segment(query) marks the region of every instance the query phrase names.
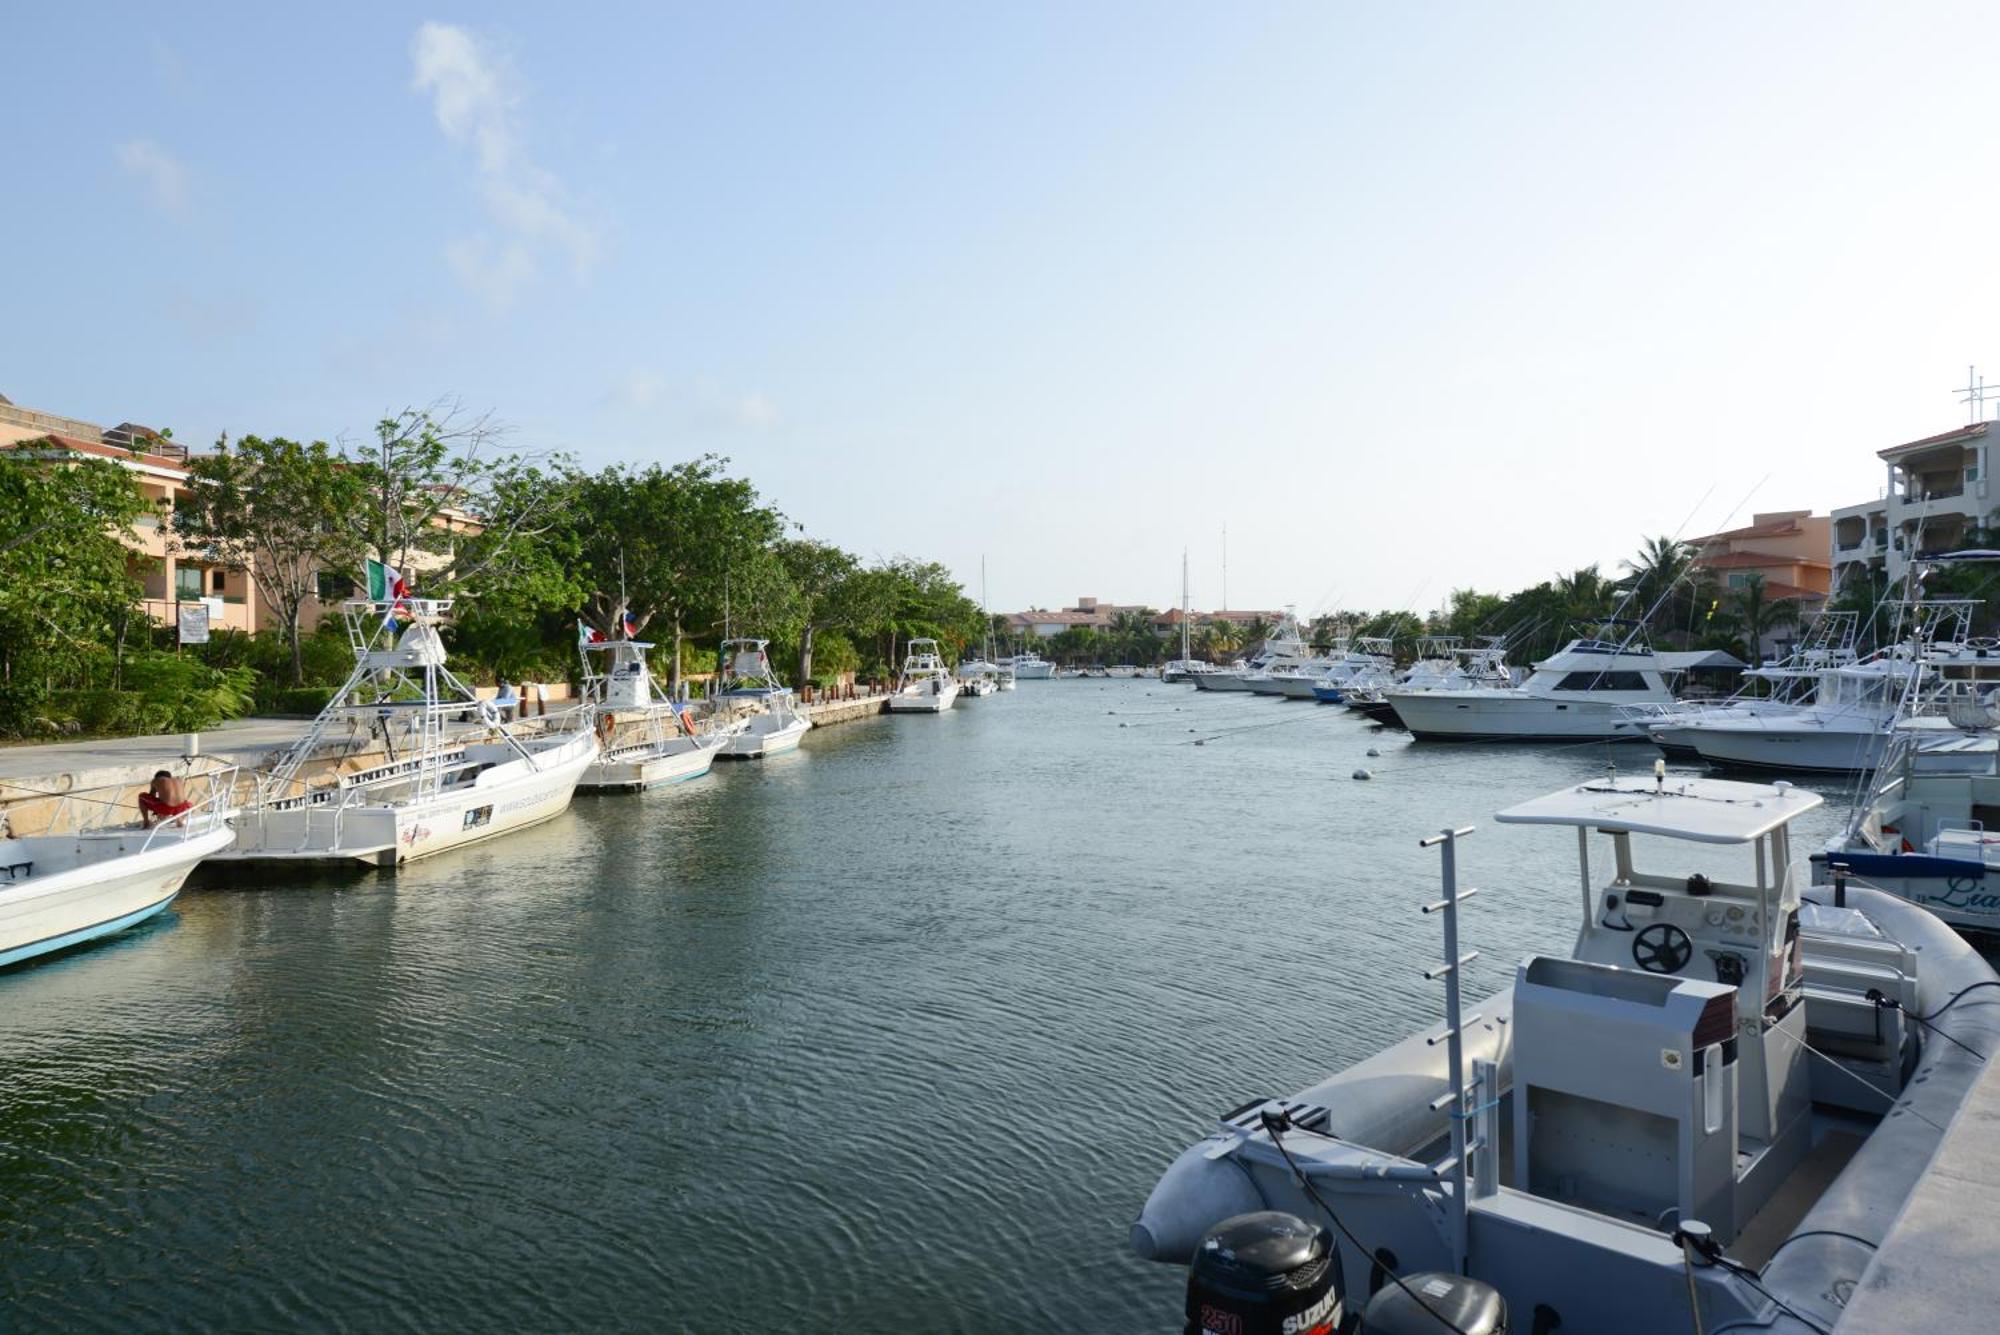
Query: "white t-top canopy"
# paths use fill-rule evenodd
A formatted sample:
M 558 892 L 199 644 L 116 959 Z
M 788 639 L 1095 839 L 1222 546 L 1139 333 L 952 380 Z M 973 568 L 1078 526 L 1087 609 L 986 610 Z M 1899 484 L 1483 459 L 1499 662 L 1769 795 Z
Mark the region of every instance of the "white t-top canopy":
M 1652 834 L 1707 843 L 1732 844 L 1750 842 L 1821 804 L 1822 797 L 1784 783 L 1770 785 L 1702 778 L 1669 779 L 1663 784 L 1650 776 L 1624 775 L 1592 781 L 1514 806 L 1496 814 L 1498 822 L 1580 826 L 1612 832 Z

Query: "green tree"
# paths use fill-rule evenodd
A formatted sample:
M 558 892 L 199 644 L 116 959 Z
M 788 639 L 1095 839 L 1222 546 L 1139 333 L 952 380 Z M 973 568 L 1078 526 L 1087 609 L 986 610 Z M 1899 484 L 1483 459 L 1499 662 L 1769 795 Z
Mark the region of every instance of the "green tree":
M 247 572 L 266 605 L 277 614 L 290 654 L 291 683 L 296 687 L 305 680 L 300 631 L 304 608 L 317 594 L 321 572 L 354 572 L 363 558 L 359 523 L 370 494 L 364 480 L 324 441 L 304 444 L 281 437 L 266 439 L 251 435 L 231 444 L 224 438 L 213 453 L 189 460 L 189 487 L 172 516 L 176 550 L 197 553 L 232 570 Z
M 639 469 L 616 466 L 574 480 L 568 523 L 587 588 L 586 610 L 601 626 L 618 616 L 621 596 L 642 631 L 657 620 L 668 626 L 673 646 L 671 683 L 681 680 L 683 643 L 691 633 L 707 634 L 724 622 L 725 606 L 776 604 L 770 590 L 783 573 L 770 549 L 783 533 L 784 517 L 762 502 L 751 482 L 726 474 L 727 459 L 711 455 L 667 467 L 652 465 Z
M 854 556 L 830 544 L 800 538 L 781 540 L 776 547 L 777 560 L 789 580 L 795 637 L 798 647 L 798 685 L 802 687 L 813 680 L 815 641 L 819 631 L 835 628 L 852 628 L 868 616 L 867 587 L 855 580 L 860 564 Z
M 1665 535 L 1646 539 L 1637 555 L 1620 562 L 1628 576 L 1617 586 L 1630 594 L 1628 609 L 1633 617 L 1655 616 L 1661 624 L 1674 625 L 1680 621 L 1673 611 L 1685 602 L 1685 586 L 1689 580 L 1696 549 L 1690 544 Z
M 1801 615 L 1797 599 L 1774 599 L 1768 596 L 1764 576 L 1754 572 L 1747 576 L 1743 583 L 1732 590 L 1732 610 L 1740 628 L 1746 652 L 1743 656 L 1754 664 L 1762 661 L 1765 639 L 1776 629 L 1797 623 Z
M 149 509 L 133 474 L 111 462 L 84 457 L 50 439 L 0 449 L 0 729 L 17 735 L 31 730 L 49 693 L 59 682 L 79 675 L 129 618 L 140 590 L 129 569 L 130 551 L 123 541 Z

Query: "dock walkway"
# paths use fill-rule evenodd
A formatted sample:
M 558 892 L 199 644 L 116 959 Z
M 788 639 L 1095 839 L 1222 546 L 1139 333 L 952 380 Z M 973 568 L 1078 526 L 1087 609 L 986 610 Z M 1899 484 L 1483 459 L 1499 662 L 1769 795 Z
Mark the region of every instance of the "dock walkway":
M 2000 1254 L 2000 1217 L 1993 1208 L 2000 1195 L 2000 1061 L 1987 1065 L 1941 1141 L 1930 1166 L 1863 1275 L 1836 1326 L 1836 1335 L 1903 1335 L 1916 1330 L 1936 1334 L 1993 1330 L 2000 1307 L 2000 1271 L 1993 1263 Z

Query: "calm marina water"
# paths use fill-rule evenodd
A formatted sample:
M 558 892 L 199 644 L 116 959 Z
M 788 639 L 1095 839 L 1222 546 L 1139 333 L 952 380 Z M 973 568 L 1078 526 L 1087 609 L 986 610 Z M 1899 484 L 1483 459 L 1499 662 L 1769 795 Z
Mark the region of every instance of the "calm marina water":
M 195 887 L 156 923 L 101 946 L 0 974 L 0 1317 L 7 1329 L 564 1328 L 616 1324 L 717 1331 L 798 1321 L 836 1330 L 1164 1330 L 1174 1326 L 1182 1275 L 1129 1257 L 1124 1233 L 1160 1169 L 1219 1112 L 1253 1095 L 1287 1093 L 1435 1017 L 1441 1000 L 1416 974 L 1439 951 L 1434 925 L 1416 912 L 1436 888 L 1436 859 L 1415 841 L 1444 824 L 1477 824 L 1464 871 L 1488 892 L 1466 916 L 1476 996 L 1502 985 L 1525 950 L 1567 950 L 1577 919 L 1573 842 L 1562 833 L 1493 826 L 1496 807 L 1619 766 L 1650 767 L 1648 747 L 1427 747 L 1321 707 L 1136 681 L 1040 682 L 933 717 L 888 718 L 814 733 L 800 753 L 639 797 L 586 799 L 538 830 L 402 871 L 252 888 Z M 1801 823 L 1814 838 L 1834 825 L 1845 794 L 1829 787 L 1830 807 Z

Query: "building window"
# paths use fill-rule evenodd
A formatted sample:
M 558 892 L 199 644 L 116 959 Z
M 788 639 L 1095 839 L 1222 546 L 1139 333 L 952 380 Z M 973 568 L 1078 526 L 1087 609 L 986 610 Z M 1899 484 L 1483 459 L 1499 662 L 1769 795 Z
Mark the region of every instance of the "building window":
M 212 572 L 211 581 L 211 589 L 214 594 L 219 595 L 223 593 L 225 588 L 225 571 L 217 569 Z
M 203 571 L 198 567 L 180 565 L 175 568 L 175 598 L 180 601 L 197 601 L 203 597 Z
M 322 570 L 316 574 L 316 591 L 318 599 L 325 603 L 339 602 L 349 597 L 354 591 L 355 583 L 351 575 L 344 571 Z

